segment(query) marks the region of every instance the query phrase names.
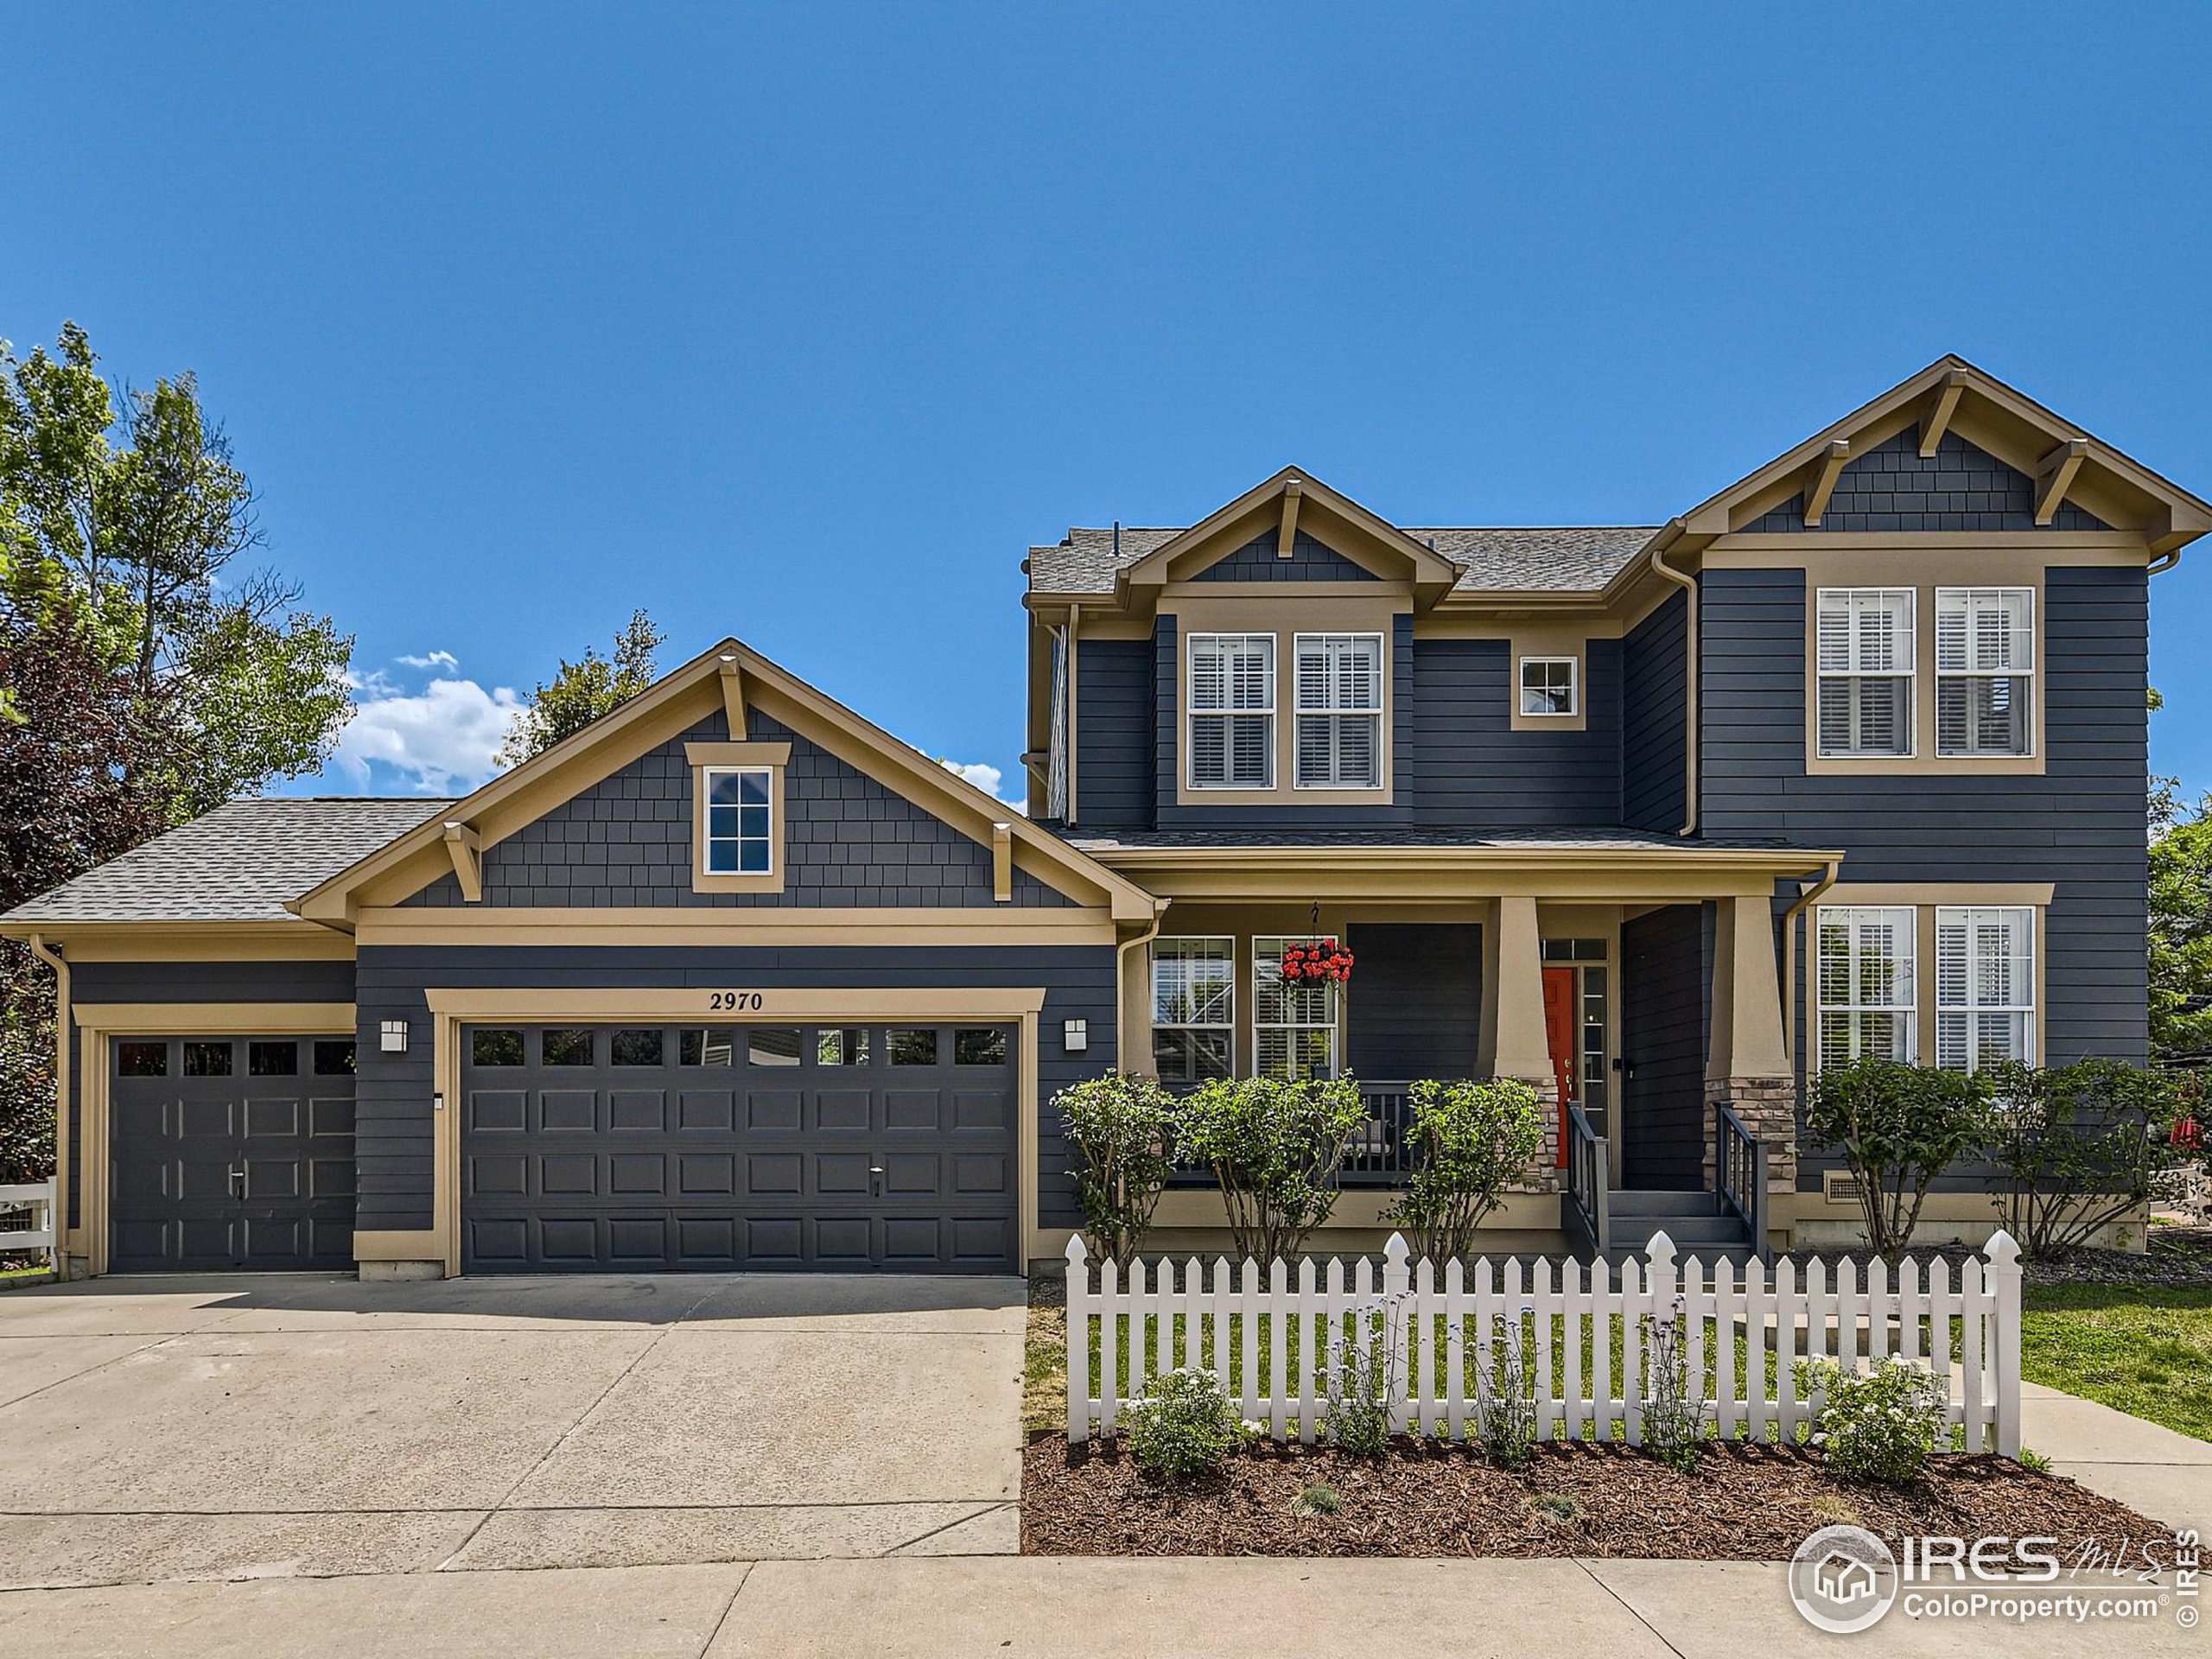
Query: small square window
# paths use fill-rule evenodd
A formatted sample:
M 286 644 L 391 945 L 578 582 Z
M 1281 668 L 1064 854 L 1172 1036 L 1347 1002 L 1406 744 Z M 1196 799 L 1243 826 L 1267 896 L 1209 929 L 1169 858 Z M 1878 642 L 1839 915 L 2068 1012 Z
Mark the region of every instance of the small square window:
M 707 768 L 702 779 L 708 796 L 704 868 L 708 874 L 766 875 L 772 872 L 772 773 L 769 767 Z
M 658 1067 L 663 1064 L 664 1034 L 659 1028 L 626 1028 L 614 1031 L 612 1040 L 612 1064 L 617 1067 Z
M 938 1058 L 938 1032 L 931 1028 L 893 1028 L 888 1034 L 887 1046 L 889 1062 L 893 1066 L 926 1066 L 937 1065 Z
M 679 1033 L 679 1066 L 728 1068 L 734 1063 L 734 1033 L 731 1028 L 686 1028 Z
M 257 1077 L 293 1076 L 298 1073 L 298 1044 L 295 1041 L 257 1041 L 249 1043 L 249 1075 Z
M 593 1064 L 593 1043 L 590 1029 L 583 1027 L 548 1027 L 541 1033 L 541 1065 L 549 1067 L 588 1067 Z
M 118 1074 L 124 1077 L 158 1077 L 168 1076 L 168 1044 L 164 1040 L 121 1041 L 118 1045 Z
M 867 1028 L 830 1028 L 820 1030 L 817 1035 L 817 1062 L 818 1065 L 834 1067 L 864 1066 L 869 1064 L 870 1034 Z
M 954 1058 L 956 1064 L 963 1065 L 1003 1065 L 1007 1058 L 1006 1032 L 997 1028 L 957 1028 L 954 1033 Z
M 1520 681 L 1521 712 L 1524 716 L 1573 716 L 1578 712 L 1576 658 L 1524 657 L 1521 662 Z
M 356 1042 L 352 1039 L 317 1039 L 313 1046 L 313 1074 L 319 1076 L 348 1076 L 356 1074 Z
M 748 1065 L 785 1067 L 798 1065 L 801 1057 L 801 1037 L 798 1028 L 755 1027 L 747 1029 L 747 1062 Z
M 471 1032 L 471 1063 L 478 1067 L 519 1067 L 525 1064 L 523 1033 L 519 1029 L 478 1027 Z
M 227 1041 L 219 1042 L 186 1042 L 183 1047 L 184 1075 L 188 1077 L 228 1077 L 233 1073 L 233 1045 Z

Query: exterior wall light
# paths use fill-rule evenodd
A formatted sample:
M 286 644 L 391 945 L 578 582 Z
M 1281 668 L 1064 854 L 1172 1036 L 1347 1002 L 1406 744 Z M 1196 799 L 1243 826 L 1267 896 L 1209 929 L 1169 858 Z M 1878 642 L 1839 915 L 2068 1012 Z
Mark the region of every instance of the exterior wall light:
M 409 1050 L 409 1023 L 403 1019 L 382 1020 L 380 1029 L 380 1051 L 388 1053 L 404 1053 Z
M 1087 1020 L 1083 1019 L 1072 1019 L 1064 1021 L 1063 1033 L 1063 1052 L 1069 1053 L 1082 1053 L 1087 1052 L 1088 1042 L 1087 1031 Z

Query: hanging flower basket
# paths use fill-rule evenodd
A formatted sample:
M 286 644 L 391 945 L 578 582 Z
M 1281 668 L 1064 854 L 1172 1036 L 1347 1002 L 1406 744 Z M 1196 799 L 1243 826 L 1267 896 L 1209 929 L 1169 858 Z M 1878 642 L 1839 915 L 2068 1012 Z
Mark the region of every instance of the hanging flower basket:
M 2170 1133 L 2170 1145 L 2184 1151 L 2195 1152 L 2202 1149 L 2204 1140 L 2203 1130 L 2196 1116 L 2192 1113 L 2183 1116 L 2176 1122 Z
M 1286 945 L 1279 965 L 1284 984 L 1295 987 L 1316 987 L 1348 982 L 1355 960 L 1353 954 L 1332 937 L 1316 940 L 1294 942 Z

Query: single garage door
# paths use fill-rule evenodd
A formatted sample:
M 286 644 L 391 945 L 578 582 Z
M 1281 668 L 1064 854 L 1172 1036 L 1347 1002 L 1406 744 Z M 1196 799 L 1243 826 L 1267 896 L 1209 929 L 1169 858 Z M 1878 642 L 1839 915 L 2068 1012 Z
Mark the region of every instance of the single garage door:
M 782 1269 L 1013 1272 L 1016 1258 L 1015 1027 L 984 1024 L 469 1027 L 463 1029 L 463 1268 L 476 1272 L 702 1269 Z
M 110 1267 L 111 1271 L 350 1269 L 356 1194 L 354 1153 L 354 1043 L 351 1038 L 175 1036 L 111 1039 L 109 1094 L 111 1169 Z

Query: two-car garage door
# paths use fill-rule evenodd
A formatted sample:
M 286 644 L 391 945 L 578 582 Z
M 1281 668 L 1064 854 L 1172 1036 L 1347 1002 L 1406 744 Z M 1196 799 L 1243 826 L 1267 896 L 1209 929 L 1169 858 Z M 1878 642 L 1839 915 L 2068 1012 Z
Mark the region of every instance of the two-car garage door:
M 465 1026 L 462 1029 L 462 1268 L 467 1272 L 786 1268 L 1012 1272 L 1016 1260 L 1016 1027 L 949 1023 Z

